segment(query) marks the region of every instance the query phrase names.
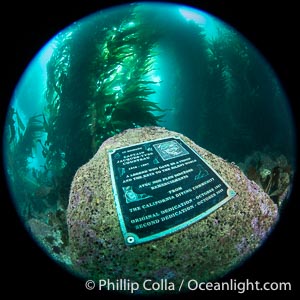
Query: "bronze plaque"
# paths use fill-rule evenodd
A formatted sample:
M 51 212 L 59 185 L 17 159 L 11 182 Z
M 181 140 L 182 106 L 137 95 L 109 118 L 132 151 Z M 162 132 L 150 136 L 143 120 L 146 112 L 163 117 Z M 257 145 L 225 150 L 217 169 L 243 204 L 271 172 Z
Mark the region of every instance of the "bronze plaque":
M 162 139 L 149 141 L 120 148 L 109 151 L 109 159 L 114 198 L 121 228 L 126 244 L 134 245 L 146 242 L 166 236 L 184 228 L 202 219 L 232 198 L 236 194 L 229 186 L 203 158 L 178 137 L 170 137 Z

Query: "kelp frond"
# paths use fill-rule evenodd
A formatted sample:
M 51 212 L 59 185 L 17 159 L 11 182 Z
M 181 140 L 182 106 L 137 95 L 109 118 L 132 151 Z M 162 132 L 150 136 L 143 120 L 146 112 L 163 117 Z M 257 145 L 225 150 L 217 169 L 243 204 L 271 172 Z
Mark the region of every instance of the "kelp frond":
M 20 141 L 20 145 L 24 148 L 24 151 L 30 151 L 30 153 L 35 146 L 38 139 L 40 139 L 44 132 L 44 126 L 43 122 L 40 118 L 43 116 L 41 115 L 36 115 L 29 118 L 26 128 L 22 137 Z

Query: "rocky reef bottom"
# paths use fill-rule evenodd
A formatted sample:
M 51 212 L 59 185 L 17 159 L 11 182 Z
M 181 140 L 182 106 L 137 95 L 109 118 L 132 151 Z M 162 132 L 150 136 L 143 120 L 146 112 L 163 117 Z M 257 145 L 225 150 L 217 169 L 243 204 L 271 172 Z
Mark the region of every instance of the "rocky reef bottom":
M 240 264 L 261 245 L 276 223 L 282 205 L 290 192 L 293 173 L 292 168 L 284 155 L 267 152 L 255 151 L 242 162 L 230 163 L 200 147 L 184 136 L 158 127 L 148 127 L 128 130 L 105 141 L 94 157 L 76 173 L 71 188 L 68 211 L 60 207 L 29 219 L 26 224 L 28 229 L 48 254 L 58 263 L 80 276 L 97 279 L 108 278 L 115 280 L 126 278 L 140 283 L 147 278 L 153 281 L 168 280 L 177 285 L 182 278 L 192 278 L 203 281 L 218 279 Z M 108 163 L 107 150 L 149 140 L 175 135 L 180 137 L 192 148 L 207 160 L 232 187 L 237 193 L 236 197 L 204 219 L 181 231 L 161 239 L 133 247 L 126 246 L 121 233 L 112 193 Z

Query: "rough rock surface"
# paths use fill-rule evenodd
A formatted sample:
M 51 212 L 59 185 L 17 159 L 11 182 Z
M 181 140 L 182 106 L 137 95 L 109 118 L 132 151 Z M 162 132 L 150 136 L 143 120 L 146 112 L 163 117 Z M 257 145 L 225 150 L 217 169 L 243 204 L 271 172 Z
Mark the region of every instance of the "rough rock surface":
M 67 214 L 70 248 L 70 252 L 75 272 L 86 278 L 98 280 L 108 278 L 112 281 L 123 278 L 138 282 L 142 285 L 145 279 L 151 279 L 155 281 L 166 279 L 172 282 L 178 287 L 182 279 L 195 279 L 199 281 L 214 280 L 224 275 L 248 257 L 264 240 L 277 219 L 278 212 L 277 207 L 266 193 L 256 184 L 248 179 L 236 165 L 227 162 L 221 158 L 200 147 L 183 135 L 157 127 L 145 127 L 125 131 L 105 141 L 92 159 L 78 170 L 72 183 Z M 178 232 L 154 241 L 130 247 L 125 244 L 121 231 L 113 196 L 107 150 L 156 139 L 175 135 L 180 136 L 186 143 L 203 157 L 224 179 L 237 193 L 235 197 L 210 215 L 194 224 Z

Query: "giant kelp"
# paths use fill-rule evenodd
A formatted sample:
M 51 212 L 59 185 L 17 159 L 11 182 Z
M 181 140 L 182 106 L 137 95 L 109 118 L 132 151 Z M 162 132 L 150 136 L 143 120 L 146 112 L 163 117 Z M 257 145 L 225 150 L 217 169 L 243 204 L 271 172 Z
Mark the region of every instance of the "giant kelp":
M 115 26 L 110 30 L 106 32 L 106 38 L 97 48 L 98 53 L 93 61 L 91 74 L 96 74 L 91 79 L 91 94 L 89 107 L 86 116 L 91 135 L 93 139 L 94 151 L 100 146 L 101 142 L 111 136 L 124 130 L 124 129 L 156 124 L 161 118 L 153 113 L 155 111 L 161 111 L 157 104 L 147 99 L 155 92 L 150 85 L 156 83 L 147 78 L 153 70 L 154 60 L 155 54 L 154 49 L 155 41 L 157 41 L 158 34 L 153 32 L 150 28 L 135 15 L 134 21 L 127 20 L 118 27 Z
M 211 37 L 206 33 L 205 28 L 193 22 L 182 23 L 182 27 L 188 30 L 190 36 L 183 35 L 180 30 L 174 32 L 173 28 L 168 29 L 168 35 L 171 41 L 182 42 L 175 45 L 169 42 L 166 47 L 172 50 L 178 66 L 177 81 L 181 83 L 177 93 L 179 112 L 177 123 L 180 130 L 193 139 L 201 146 L 227 159 L 238 163 L 244 161 L 245 156 L 258 150 L 263 151 L 269 147 L 280 156 L 287 157 L 290 166 L 292 133 L 283 131 L 281 127 L 285 127 L 285 121 L 282 115 L 285 111 L 283 95 L 272 71 L 253 47 L 236 32 L 228 27 L 218 27 L 218 33 Z M 282 196 L 290 184 L 292 175 L 292 168 L 287 172 L 274 165 L 262 186 L 267 193 L 278 202 L 282 201 Z M 261 171 L 255 164 L 249 170 L 250 176 Z M 257 175 L 255 182 L 260 184 Z M 194 45 L 189 47 L 192 40 Z
M 292 156 L 291 149 L 292 133 L 282 130 L 289 120 L 286 112 L 284 96 L 273 72 L 270 67 L 251 45 L 230 27 L 217 27 L 218 33 L 211 37 L 206 32 L 204 27 L 193 22 L 189 22 L 181 26 L 186 28 L 190 35 L 186 37 L 179 29 L 176 33 L 169 29 L 168 35 L 172 35 L 172 40 L 180 40 L 180 43 L 168 45 L 174 52 L 179 71 L 176 80 L 181 83 L 178 95 L 180 112 L 178 122 L 178 126 L 183 133 L 192 138 L 204 147 L 219 155 L 236 162 L 244 160 L 246 154 L 262 147 L 262 145 L 271 146 L 288 157 Z M 280 142 L 286 140 L 287 144 Z M 189 44 L 193 41 L 193 45 Z
M 156 125 L 161 117 L 156 112 L 162 112 L 157 104 L 148 98 L 155 92 L 151 86 L 153 82 L 150 75 L 153 70 L 155 54 L 155 47 L 159 34 L 148 26 L 134 9 L 134 5 L 129 8 L 118 12 L 118 17 L 108 19 L 101 15 L 74 25 L 69 31 L 62 32 L 57 39 L 54 52 L 47 66 L 48 79 L 46 96 L 47 102 L 47 139 L 44 146 L 47 154 L 47 169 L 51 170 L 59 180 L 58 193 L 65 195 L 65 204 L 66 206 L 69 186 L 76 169 L 85 162 L 93 155 L 104 140 L 126 129 L 149 125 Z
M 4 142 L 6 146 L 5 158 L 6 164 L 6 169 L 10 183 L 17 187 L 12 191 L 16 199 L 21 199 L 18 209 L 19 208 L 21 214 L 26 218 L 34 214 L 33 210 L 33 206 L 35 206 L 35 202 L 32 198 L 35 190 L 39 187 L 39 183 L 33 175 L 37 173 L 35 167 L 30 166 L 30 162 L 34 159 L 38 142 L 45 132 L 42 116 L 40 115 L 33 115 L 26 121 L 21 118 L 18 112 L 14 107 L 10 107 L 7 116 L 7 125 L 5 129 L 5 137 Z
M 148 125 L 157 125 L 163 114 L 157 103 L 149 99 L 154 93 L 153 85 L 157 83 L 151 80 L 151 75 L 154 70 L 156 52 L 155 48 L 159 37 L 158 31 L 149 26 L 136 10 L 134 4 L 109 16 L 99 14 L 73 25 L 56 36 L 52 44 L 54 48 L 47 66 L 47 83 L 45 92 L 40 99 L 45 102 L 44 110 L 37 115 L 28 115 L 26 120 L 19 115 L 18 108 L 11 107 L 7 115 L 6 138 L 6 153 L 7 171 L 10 183 L 14 188 L 14 197 L 18 202 L 19 211 L 29 229 L 36 237 L 42 246 L 53 251 L 64 260 L 68 238 L 65 215 L 71 181 L 78 167 L 90 159 L 105 139 L 128 128 L 140 127 Z M 54 228 L 53 234 L 49 236 L 49 225 Z M 18 100 L 22 101 L 22 94 Z

